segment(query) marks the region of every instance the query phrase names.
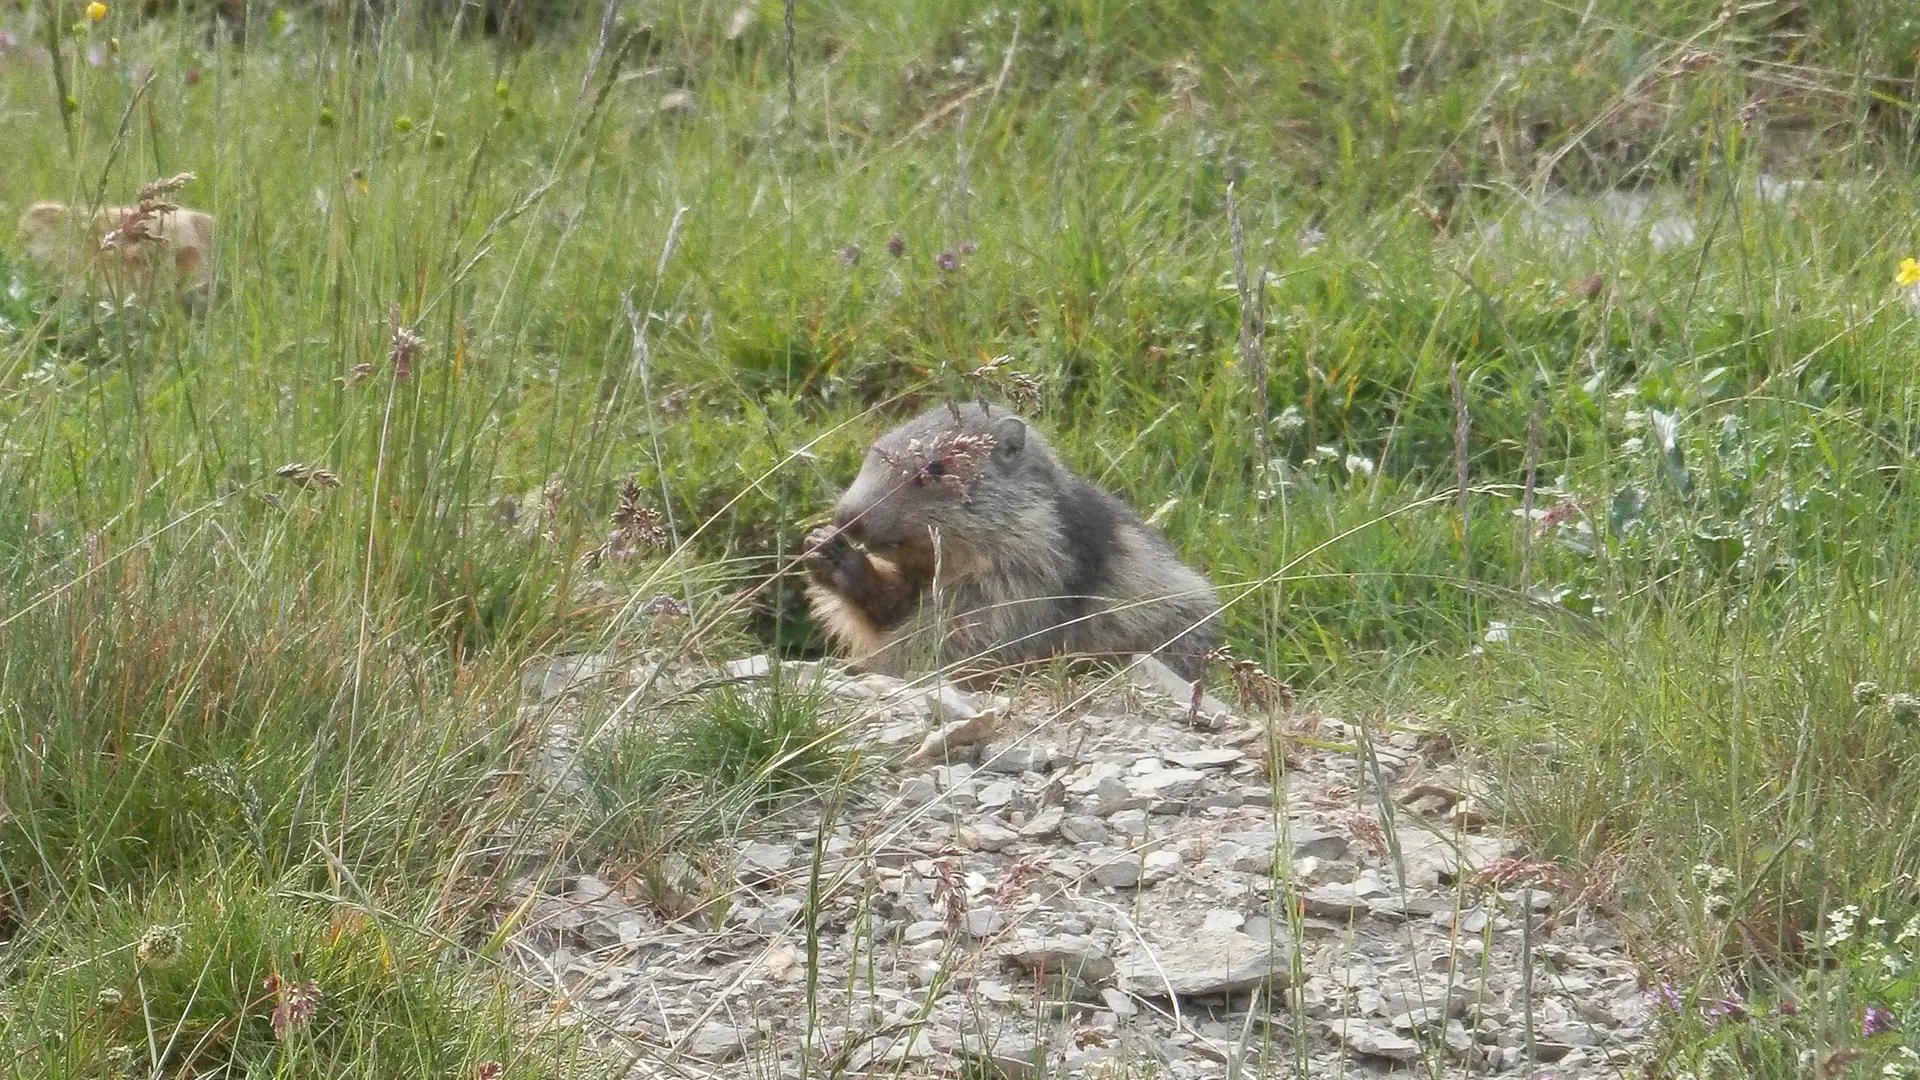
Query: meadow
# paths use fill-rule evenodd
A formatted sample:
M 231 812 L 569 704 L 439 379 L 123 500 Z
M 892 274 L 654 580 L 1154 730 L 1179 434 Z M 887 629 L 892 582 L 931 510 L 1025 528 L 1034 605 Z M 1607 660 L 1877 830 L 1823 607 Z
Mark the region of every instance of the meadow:
M 790 768 L 809 717 L 743 715 L 737 700 L 684 711 L 642 757 L 601 773 L 595 813 L 560 820 L 524 776 L 533 736 L 516 717 L 525 665 L 557 651 L 650 651 L 686 664 L 819 649 L 784 570 L 875 434 L 916 405 L 1039 384 L 1037 418 L 1072 462 L 1130 500 L 1222 586 L 1231 648 L 1289 682 L 1302 707 L 1378 726 L 1438 726 L 1498 781 L 1495 818 L 1629 925 L 1649 982 L 1677 996 L 1662 1074 L 1806 1076 L 1805 1051 L 1840 1075 L 1920 1075 L 1919 956 L 1920 677 L 1920 504 L 1905 488 L 1920 429 L 1920 216 L 1920 16 L 1894 0 L 1071 2 L 820 4 L 625 3 L 582 13 L 466 5 L 182 4 L 177 12 L 33 2 L 0 13 L 0 204 L 9 220 L 36 199 L 128 201 L 150 179 L 193 173 L 177 200 L 217 216 L 217 294 L 205 315 L 67 295 L 0 243 L 0 1061 L 6 1075 L 462 1076 L 609 1075 L 500 971 L 493 892 L 527 830 L 559 830 L 570 858 L 638 867 L 725 835 L 770 788 L 836 782 L 831 756 Z M 327 993 L 325 1038 L 280 1039 L 272 1014 L 309 982 Z M 665 534 L 659 547 L 608 532 L 621 503 Z M 1861 1031 L 1869 1006 L 1915 1033 Z

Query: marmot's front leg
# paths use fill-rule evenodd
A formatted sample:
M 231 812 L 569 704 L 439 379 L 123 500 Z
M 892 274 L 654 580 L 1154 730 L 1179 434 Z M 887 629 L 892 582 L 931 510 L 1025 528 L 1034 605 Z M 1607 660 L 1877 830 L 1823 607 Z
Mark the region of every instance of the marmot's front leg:
M 803 562 L 816 582 L 840 597 L 860 614 L 877 630 L 887 630 L 905 621 L 913 612 L 917 599 L 917 588 L 900 566 L 857 547 L 838 528 L 824 527 L 809 533 Z

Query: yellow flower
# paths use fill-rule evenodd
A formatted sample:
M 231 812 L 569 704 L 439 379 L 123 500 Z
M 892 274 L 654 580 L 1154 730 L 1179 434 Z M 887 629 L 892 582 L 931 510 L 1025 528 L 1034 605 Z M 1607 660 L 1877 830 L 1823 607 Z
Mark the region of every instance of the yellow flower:
M 1902 260 L 1896 274 L 1896 284 L 1904 288 L 1920 285 L 1920 262 L 1911 256 Z
M 98 22 L 104 19 L 108 13 L 108 6 L 98 0 L 92 0 L 86 5 L 85 14 L 89 21 Z

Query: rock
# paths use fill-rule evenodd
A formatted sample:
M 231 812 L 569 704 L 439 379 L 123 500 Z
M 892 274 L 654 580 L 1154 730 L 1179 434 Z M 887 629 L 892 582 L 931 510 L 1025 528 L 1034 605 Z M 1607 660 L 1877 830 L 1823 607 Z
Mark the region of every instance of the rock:
M 1181 857 L 1176 850 L 1164 849 L 1147 853 L 1141 861 L 1141 883 L 1151 884 L 1168 879 L 1176 874 L 1182 862 Z
M 1390 1028 L 1364 1020 L 1352 1018 L 1342 1018 L 1326 1024 L 1334 1038 L 1359 1054 L 1396 1061 L 1410 1062 L 1419 1059 L 1420 1049 L 1418 1042 L 1399 1034 Z
M 1092 872 L 1093 879 L 1099 884 L 1113 888 L 1132 888 L 1140 883 L 1142 874 L 1141 859 L 1137 856 L 1123 853 L 1111 854 L 1095 863 Z
M 923 776 L 914 776 L 901 780 L 899 795 L 900 799 L 909 806 L 919 806 L 931 802 L 938 797 L 939 791 L 933 779 Z
M 1375 890 L 1370 887 L 1369 879 L 1363 878 L 1350 883 L 1332 883 L 1319 885 L 1300 894 L 1301 907 L 1309 914 L 1342 921 L 1365 917 L 1371 914 L 1368 898 Z
M 910 945 L 939 938 L 945 931 L 945 924 L 935 920 L 921 920 L 908 924 L 901 933 L 901 943 Z
M 1513 842 L 1498 838 L 1472 835 L 1442 836 L 1415 829 L 1402 829 L 1398 837 L 1407 875 L 1406 885 L 1411 888 L 1426 888 L 1454 884 L 1463 872 L 1470 873 L 1510 854 L 1514 848 Z
M 1064 809 L 1056 806 L 1043 809 L 1018 830 L 1020 839 L 1032 842 L 1045 841 L 1059 832 L 1064 821 Z
M 544 663 L 530 666 L 522 677 L 523 692 L 537 701 L 546 701 L 572 690 L 576 690 L 606 673 L 612 666 L 612 662 L 607 656 L 599 654 L 553 657 Z
M 924 700 L 930 714 L 935 721 L 944 724 L 950 724 L 971 721 L 990 714 L 990 710 L 983 708 L 972 695 L 949 684 L 943 684 L 926 693 Z
M 1138 1012 L 1138 1008 L 1127 994 L 1115 988 L 1109 987 L 1101 990 L 1101 999 L 1108 1009 L 1120 1020 L 1130 1019 Z
M 978 806 L 983 810 L 994 811 L 1009 804 L 1014 798 L 1015 786 L 1006 780 L 986 784 L 979 789 L 976 796 Z
M 1350 847 L 1346 838 L 1299 821 L 1289 821 L 1286 834 L 1292 845 L 1290 854 L 1293 861 L 1310 857 L 1331 861 L 1345 858 Z M 1260 829 L 1228 834 L 1222 838 L 1244 849 L 1244 858 L 1234 864 L 1234 868 L 1249 873 L 1267 872 L 1273 865 L 1276 849 L 1282 839 L 1280 829 Z
M 982 768 L 992 772 L 1010 775 L 1048 772 L 1057 758 L 1056 752 L 1051 748 L 1020 746 L 989 746 L 982 751 L 980 764 Z
M 1170 799 L 1187 799 L 1199 795 L 1208 781 L 1206 774 L 1194 769 L 1175 768 L 1158 770 L 1134 777 L 1125 786 L 1133 800 L 1144 801 Z
M 1001 932 L 1007 926 L 1007 919 L 1003 913 L 993 907 L 977 907 L 968 911 L 964 920 L 965 931 L 975 939 L 987 939 Z
M 1101 816 L 1108 816 L 1129 809 L 1140 809 L 1146 805 L 1146 798 L 1136 795 L 1128 783 L 1117 777 L 1105 777 L 1100 780 L 1095 790 L 1095 813 Z
M 1139 949 L 1120 965 L 1123 988 L 1158 997 L 1216 995 L 1252 989 L 1271 982 L 1284 986 L 1289 980 L 1289 952 L 1283 943 L 1256 940 L 1239 932 L 1199 930 L 1174 941 L 1156 944 L 1151 950 Z
M 749 841 L 740 848 L 735 878 L 741 883 L 749 885 L 766 882 L 779 876 L 793 864 L 795 852 L 788 846 Z
M 974 747 L 990 738 L 994 733 L 996 718 L 993 712 L 984 712 L 970 717 L 946 722 L 937 730 L 927 735 L 920 748 L 904 761 L 910 767 L 956 758 L 972 759 Z
M 771 675 L 772 667 L 770 659 L 764 654 L 758 654 L 750 657 L 725 662 L 720 666 L 725 677 L 736 679 L 763 678 Z M 690 103 L 692 96 L 690 92 L 678 91 L 686 94 Z
M 699 1028 L 693 1035 L 687 1047 L 688 1053 L 693 1057 L 713 1062 L 724 1062 L 739 1056 L 743 1052 L 745 1039 L 738 1029 L 719 1021 L 710 1021 Z
M 1040 977 L 1057 977 L 1075 981 L 1087 986 L 1094 986 L 1104 982 L 1114 974 L 1115 965 L 1105 949 L 1094 938 L 1078 935 L 1024 935 L 1000 951 L 999 955 L 1005 962 Z
M 982 816 L 970 819 L 969 823 L 961 825 L 959 832 L 963 846 L 973 851 L 1002 851 L 1018 842 L 1021 836 L 994 818 Z
M 1244 754 L 1239 750 L 1229 747 L 1219 747 L 1197 750 L 1168 752 L 1164 758 L 1178 767 L 1195 770 L 1227 767 L 1244 760 Z
M 1064 817 L 1060 825 L 1059 830 L 1062 837 L 1072 843 L 1104 844 L 1110 836 L 1107 827 L 1099 818 L 1081 815 Z
M 1142 689 L 1165 694 L 1172 698 L 1184 715 L 1191 707 L 1194 683 L 1181 677 L 1156 658 L 1149 656 L 1140 658 L 1131 673 L 1134 684 Z M 1231 710 L 1225 703 L 1203 691 L 1198 718 L 1205 721 L 1208 727 L 1218 727 L 1231 717 Z
M 1207 913 L 1202 922 L 1202 928 L 1209 931 L 1239 931 L 1248 921 L 1240 912 L 1227 909 L 1215 909 Z
M 1147 828 L 1147 813 L 1143 810 L 1134 809 L 1115 812 L 1108 817 L 1107 821 L 1112 830 L 1127 838 L 1137 838 L 1145 835 Z
M 1031 1037 L 1012 1031 L 999 1031 L 987 1045 L 976 1046 L 962 1045 L 962 1056 L 979 1066 L 982 1073 L 1004 1080 L 1037 1080 L 1046 1075 L 1044 1047 Z

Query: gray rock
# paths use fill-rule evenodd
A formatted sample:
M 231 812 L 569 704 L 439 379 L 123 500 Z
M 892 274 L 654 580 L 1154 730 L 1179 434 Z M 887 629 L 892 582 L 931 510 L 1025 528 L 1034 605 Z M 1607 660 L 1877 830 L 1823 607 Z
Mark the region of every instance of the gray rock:
M 1021 937 L 998 953 L 1005 962 L 1039 977 L 1058 977 L 1076 981 L 1087 986 L 1096 986 L 1114 975 L 1115 966 L 1106 949 L 1095 939 L 1081 935 L 1027 935 Z
M 1127 838 L 1137 838 L 1145 835 L 1147 828 L 1147 815 L 1144 810 L 1135 809 L 1116 812 L 1108 816 L 1107 821 L 1112 830 Z
M 749 841 L 740 848 L 736 877 L 741 884 L 754 884 L 766 882 L 776 878 L 792 866 L 795 854 L 790 846 Z
M 735 679 L 752 678 L 763 678 L 771 675 L 772 667 L 770 659 L 764 654 L 758 654 L 746 658 L 724 662 L 722 666 L 722 672 L 726 677 Z
M 996 810 L 1007 805 L 1013 800 L 1015 793 L 1015 786 L 1010 781 L 997 781 L 986 784 L 979 789 L 976 795 L 978 805 L 985 810 Z
M 1005 929 L 1007 922 L 1006 916 L 994 907 L 975 907 L 967 912 L 964 921 L 966 932 L 975 939 L 984 939 L 992 937 Z
M 1169 752 L 1164 755 L 1167 761 L 1179 767 L 1196 770 L 1227 767 L 1244 760 L 1244 755 L 1240 750 L 1229 747 L 1216 747 L 1198 750 Z
M 724 1062 L 740 1056 L 744 1049 L 745 1038 L 738 1029 L 719 1021 L 710 1021 L 699 1028 L 693 1035 L 688 1045 L 688 1051 L 693 1057 L 714 1062 Z
M 1111 888 L 1131 888 L 1140 884 L 1142 873 L 1141 860 L 1139 856 L 1123 853 L 1117 853 L 1098 859 L 1093 867 L 1092 876 L 1097 883 Z
M 1057 806 L 1044 808 L 1018 830 L 1021 839 L 1034 842 L 1047 840 L 1059 832 L 1064 821 L 1064 809 Z
M 1284 943 L 1257 940 L 1237 932 L 1200 930 L 1181 936 L 1178 940 L 1156 943 L 1151 950 L 1141 949 L 1129 956 L 1120 967 L 1124 987 L 1138 993 L 1159 997 L 1227 994 L 1252 989 L 1268 983 L 1285 985 L 1289 978 L 1289 953 Z
M 900 799 L 911 806 L 919 806 L 931 802 L 939 796 L 938 787 L 932 779 L 924 776 L 913 776 L 902 780 L 900 787 Z
M 980 767 L 992 772 L 1009 775 L 1049 772 L 1057 758 L 1056 752 L 1050 747 L 1012 746 L 989 746 L 982 751 Z
M 1020 835 L 993 817 L 980 816 L 971 819 L 960 827 L 960 838 L 964 846 L 974 851 L 1002 851 L 1018 842 Z
M 1109 831 L 1105 823 L 1098 818 L 1084 815 L 1066 816 L 1060 824 L 1059 830 L 1062 837 L 1072 843 L 1103 844 L 1109 839 Z
M 1418 1059 L 1421 1050 L 1417 1042 L 1398 1033 L 1391 1028 L 1365 1020 L 1353 1018 L 1342 1018 L 1326 1024 L 1330 1034 L 1337 1040 L 1358 1054 L 1397 1061 L 1410 1062 Z
M 980 1045 L 962 1045 L 962 1055 L 980 1068 L 982 1074 L 1004 1080 L 1038 1080 L 1046 1074 L 1046 1054 L 1044 1046 L 1031 1037 L 1014 1031 L 1001 1031 Z
M 1178 871 L 1183 860 L 1177 851 L 1168 848 L 1147 853 L 1141 861 L 1141 884 L 1153 884 L 1173 877 Z
M 1174 768 L 1154 771 L 1130 778 L 1125 785 L 1132 800 L 1138 802 L 1192 798 L 1201 794 L 1208 781 L 1206 774 L 1194 769 Z

